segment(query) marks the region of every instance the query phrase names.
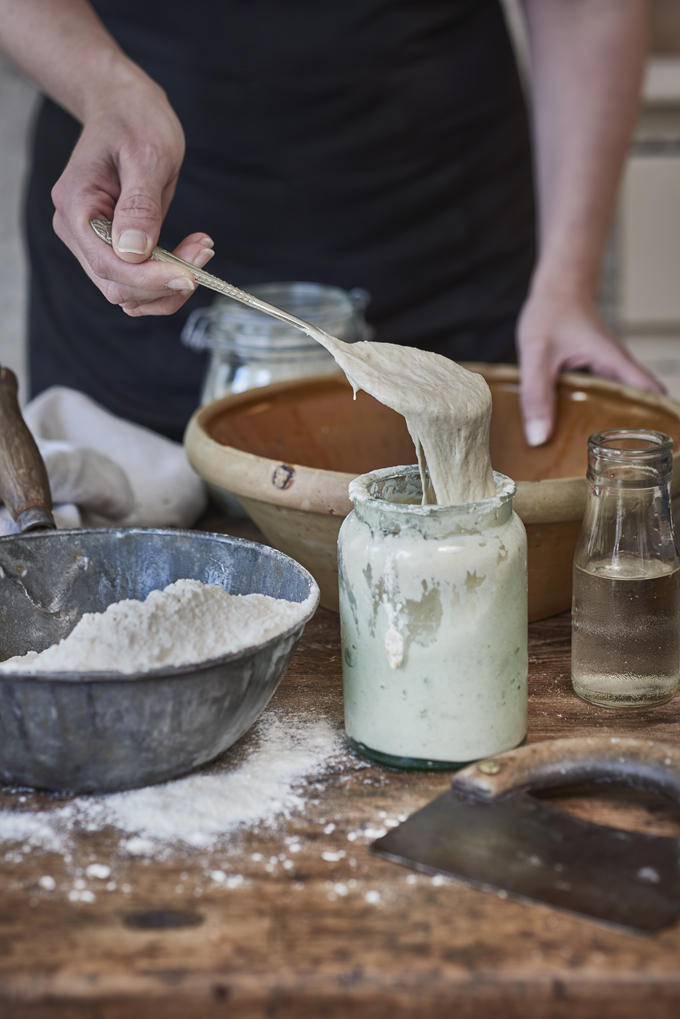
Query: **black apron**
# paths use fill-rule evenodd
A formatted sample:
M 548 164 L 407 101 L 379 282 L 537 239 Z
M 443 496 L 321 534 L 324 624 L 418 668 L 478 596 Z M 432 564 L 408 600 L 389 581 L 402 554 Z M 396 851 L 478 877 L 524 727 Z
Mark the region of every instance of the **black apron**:
M 513 360 L 515 321 L 526 291 L 534 255 L 533 197 L 527 119 L 512 50 L 498 0 L 198 0 L 93 0 L 94 7 L 127 54 L 165 88 L 186 132 L 187 151 L 176 193 L 161 233 L 161 244 L 170 249 L 195 229 L 213 236 L 216 253 L 209 270 L 237 285 L 278 280 L 305 280 L 366 289 L 373 295 L 368 315 L 378 339 L 430 349 L 460 360 Z M 206 360 L 180 344 L 180 331 L 189 311 L 212 300 L 201 288 L 175 316 L 131 318 L 107 302 L 52 231 L 50 191 L 68 159 L 81 127 L 49 99 L 39 111 L 27 205 L 31 277 L 29 341 L 32 394 L 58 383 L 83 391 L 117 414 L 178 439 L 197 401 Z

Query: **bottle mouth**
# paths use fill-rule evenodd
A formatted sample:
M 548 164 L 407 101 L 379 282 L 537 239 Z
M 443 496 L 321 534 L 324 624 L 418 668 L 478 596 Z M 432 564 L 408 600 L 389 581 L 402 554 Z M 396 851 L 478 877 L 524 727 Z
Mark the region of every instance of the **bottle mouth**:
M 591 435 L 588 441 L 589 464 L 587 475 L 589 481 L 629 486 L 633 487 L 657 484 L 672 478 L 673 458 L 673 439 L 666 434 L 652 429 L 609 429 Z

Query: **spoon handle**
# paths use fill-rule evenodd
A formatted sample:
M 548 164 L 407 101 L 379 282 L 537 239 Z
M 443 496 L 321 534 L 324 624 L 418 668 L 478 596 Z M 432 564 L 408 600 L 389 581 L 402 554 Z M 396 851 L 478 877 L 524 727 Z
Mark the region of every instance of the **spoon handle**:
M 151 254 L 150 259 L 179 265 L 189 270 L 197 282 L 206 287 L 289 324 L 322 343 L 327 335 L 324 331 L 287 312 L 272 305 L 201 269 L 160 247 L 155 247 Z M 99 238 L 112 247 L 111 222 L 101 219 L 90 219 L 90 225 Z

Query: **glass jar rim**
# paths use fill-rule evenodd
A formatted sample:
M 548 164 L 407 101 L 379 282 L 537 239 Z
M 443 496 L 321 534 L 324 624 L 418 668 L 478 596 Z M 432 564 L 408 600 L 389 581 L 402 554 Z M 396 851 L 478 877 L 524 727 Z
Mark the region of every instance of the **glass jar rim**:
M 287 337 L 264 337 L 256 335 L 239 338 L 220 336 L 209 331 L 210 342 L 207 346 L 213 356 L 217 358 L 235 358 L 239 361 L 285 361 L 303 358 L 324 361 L 334 361 L 333 355 L 313 339 L 306 343 L 297 342 L 297 337 L 293 337 L 293 342 L 286 342 Z
M 184 345 L 195 350 L 216 349 L 247 358 L 255 348 L 266 351 L 285 347 L 304 356 L 319 348 L 317 341 L 300 333 L 293 325 L 279 321 L 259 310 L 242 304 L 224 295 L 218 295 L 210 305 L 196 308 L 190 313 L 182 329 L 181 340 Z M 359 287 L 348 291 L 331 284 L 294 281 L 247 284 L 247 290 L 256 296 L 301 318 L 350 343 L 371 338 L 374 332 L 364 319 L 364 312 L 370 301 L 370 293 Z
M 323 318 L 342 316 L 351 317 L 356 314 L 357 306 L 350 293 L 335 285 L 298 281 L 278 281 L 265 283 L 247 284 L 245 289 L 263 300 L 267 300 L 292 313 L 302 313 L 301 305 L 312 306 L 314 315 Z M 216 316 L 239 322 L 253 323 L 272 320 L 264 312 L 240 303 L 225 295 L 218 295 L 210 307 Z
M 353 504 L 367 505 L 372 503 L 397 514 L 415 514 L 419 516 L 431 516 L 455 509 L 464 510 L 470 512 L 490 510 L 495 506 L 500 507 L 513 499 L 517 492 L 517 483 L 507 476 L 494 470 L 493 473 L 496 490 L 495 494 L 482 500 L 459 504 L 422 504 L 392 502 L 370 494 L 369 486 L 380 481 L 384 482 L 402 477 L 420 477 L 420 467 L 416 464 L 379 469 L 359 476 L 350 482 L 348 493 Z

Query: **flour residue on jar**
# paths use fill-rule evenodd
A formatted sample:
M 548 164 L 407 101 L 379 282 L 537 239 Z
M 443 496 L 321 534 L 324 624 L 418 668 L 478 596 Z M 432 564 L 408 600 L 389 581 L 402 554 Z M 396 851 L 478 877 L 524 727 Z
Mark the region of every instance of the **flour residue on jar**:
M 399 559 L 411 560 L 413 555 L 402 550 L 388 556 L 384 564 L 380 587 L 379 603 L 385 613 L 387 624 L 384 640 L 385 653 L 391 669 L 396 671 L 402 664 L 410 643 L 414 641 L 425 647 L 436 639 L 443 614 L 440 585 L 433 582 L 424 574 L 413 590 L 405 590 L 399 571 Z M 411 571 L 411 562 L 406 562 L 407 570 Z M 376 598 L 376 616 L 379 602 Z
M 460 763 L 516 746 L 526 733 L 527 667 L 526 534 L 512 507 L 515 483 L 498 475 L 495 496 L 475 503 L 455 506 L 418 506 L 412 488 L 420 487 L 417 467 L 383 469 L 354 480 L 349 489 L 356 511 L 345 519 L 340 533 L 339 566 L 346 732 L 355 745 L 395 758 Z
M 412 553 L 404 563 L 405 570 L 399 571 L 399 555 L 387 555 L 384 561 L 379 596 L 374 602 L 385 614 L 386 626 L 383 642 L 388 663 L 392 670 L 398 670 L 404 663 L 413 642 L 425 647 L 437 642 L 441 625 L 451 625 L 451 613 L 455 612 L 459 625 L 473 627 L 476 621 L 478 601 L 487 598 L 487 588 L 498 564 L 498 539 L 489 542 L 473 541 L 467 546 L 451 547 L 451 561 L 442 575 L 441 568 L 444 556 L 449 557 L 440 545 L 435 551 L 423 544 L 419 536 L 412 539 Z M 447 608 L 445 620 L 442 604 L 443 600 Z
M 486 514 L 495 505 L 499 508 L 514 488 L 514 483 L 506 479 L 495 490 L 495 499 L 459 508 L 467 519 L 465 530 L 469 537 L 465 544 L 455 540 L 438 546 L 433 560 L 420 528 L 411 524 L 405 529 L 395 524 L 395 549 L 385 555 L 378 570 L 369 563 L 364 571 L 364 579 L 372 593 L 373 617 L 368 623 L 375 636 L 378 613 L 384 612 L 386 628 L 381 639 L 390 669 L 395 670 L 401 668 L 413 640 L 424 647 L 435 641 L 444 616 L 441 584 L 432 578 L 439 575 L 446 559 L 447 592 L 444 597 L 448 607 L 472 621 L 478 591 L 485 598 L 485 584 L 508 554 L 503 542 L 496 537 L 483 537 L 477 517 L 482 505 Z M 355 502 L 365 494 L 392 507 L 418 507 L 417 516 L 422 515 L 422 526 L 426 528 L 429 514 L 437 511 L 435 507 L 420 507 L 421 481 L 411 468 L 395 468 L 394 476 L 385 478 L 370 474 L 350 484 L 350 496 Z

